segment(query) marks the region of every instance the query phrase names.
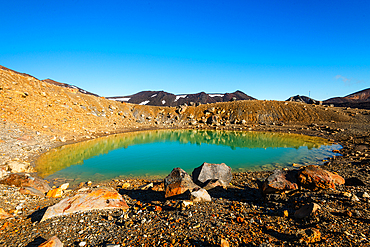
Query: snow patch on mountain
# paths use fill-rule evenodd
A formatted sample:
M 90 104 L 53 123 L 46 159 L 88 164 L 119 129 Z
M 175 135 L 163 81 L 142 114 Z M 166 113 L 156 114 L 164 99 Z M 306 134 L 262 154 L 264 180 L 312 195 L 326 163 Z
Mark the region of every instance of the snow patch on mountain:
M 175 103 L 178 99 L 182 98 L 186 98 L 188 96 L 186 95 L 177 95 L 175 101 L 174 99 Z
M 142 102 L 138 105 L 145 105 L 150 102 L 148 99 L 147 101 Z
M 222 97 L 225 95 L 223 94 L 209 94 L 210 97 Z

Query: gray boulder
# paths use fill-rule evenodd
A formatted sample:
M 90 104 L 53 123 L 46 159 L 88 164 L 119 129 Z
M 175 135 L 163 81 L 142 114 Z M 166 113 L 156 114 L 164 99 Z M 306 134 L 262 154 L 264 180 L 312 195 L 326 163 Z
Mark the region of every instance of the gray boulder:
M 218 164 L 212 164 L 204 162 L 200 167 L 194 169 L 192 173 L 192 177 L 194 182 L 199 185 L 203 187 L 208 184 L 212 181 L 218 181 L 217 184 L 222 184 L 223 186 L 227 186 L 231 181 L 232 179 L 231 168 L 225 164 L 224 163 Z

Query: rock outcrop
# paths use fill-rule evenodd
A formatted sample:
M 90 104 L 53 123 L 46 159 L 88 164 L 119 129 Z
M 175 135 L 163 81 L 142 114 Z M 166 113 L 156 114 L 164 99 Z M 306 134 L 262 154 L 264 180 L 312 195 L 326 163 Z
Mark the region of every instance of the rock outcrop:
M 128 209 L 128 205 L 121 195 L 115 190 L 111 188 L 103 187 L 93 189 L 85 192 L 81 192 L 72 197 L 66 198 L 61 201 L 55 205 L 48 208 L 45 213 L 41 221 L 54 217 L 64 215 L 70 214 L 76 212 L 87 211 L 97 209 L 112 209 L 117 208 L 124 209 Z
M 335 174 L 332 173 L 323 169 L 316 165 L 309 165 L 300 171 L 298 177 L 299 184 L 303 187 L 313 190 L 326 189 L 330 188 L 335 189 L 335 185 L 341 185 L 345 183 L 345 179 L 339 175 Z

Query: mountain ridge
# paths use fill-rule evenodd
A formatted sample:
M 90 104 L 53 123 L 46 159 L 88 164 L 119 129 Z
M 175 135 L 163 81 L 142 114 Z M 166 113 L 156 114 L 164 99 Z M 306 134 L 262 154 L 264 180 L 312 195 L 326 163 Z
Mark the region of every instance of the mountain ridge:
M 226 102 L 234 100 L 258 100 L 255 98 L 250 96 L 239 90 L 232 93 L 207 93 L 203 92 L 190 94 L 179 94 L 177 95 L 163 91 L 148 91 L 142 91 L 129 96 L 124 96 L 104 97 L 108 99 L 135 104 L 138 104 L 156 106 L 177 106 L 185 104 L 202 104 L 222 102 Z M 332 105 L 340 107 L 348 107 L 364 109 L 370 109 L 370 87 L 350 94 L 343 97 L 333 97 L 321 102 L 325 105 Z M 87 91 L 79 87 L 66 83 L 59 82 L 48 78 L 41 80 L 42 82 L 78 91 L 78 92 L 98 97 L 102 97 L 100 95 Z M 285 101 L 291 101 L 302 102 L 310 104 L 316 104 L 321 101 L 315 100 L 306 96 L 297 95 L 289 98 Z M 0 65 L 0 70 L 4 70 L 13 73 L 31 78 L 37 80 L 39 79 L 29 74 L 16 71 Z
M 163 106 L 177 106 L 185 104 L 189 105 L 192 104 L 203 104 L 221 102 L 226 102 L 236 100 L 257 100 L 250 96 L 239 90 L 232 93 L 208 93 L 202 92 L 191 94 L 179 94 L 177 95 L 163 91 L 142 91 L 132 95 L 124 96 L 106 97 L 107 99 L 136 104 L 142 105 Z

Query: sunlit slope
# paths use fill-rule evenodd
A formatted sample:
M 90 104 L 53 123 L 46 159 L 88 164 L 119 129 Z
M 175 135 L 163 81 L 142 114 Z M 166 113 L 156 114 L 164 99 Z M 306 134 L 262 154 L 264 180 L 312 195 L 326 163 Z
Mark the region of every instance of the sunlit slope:
M 235 123 L 244 125 L 263 124 L 297 123 L 304 124 L 323 122 L 351 122 L 362 121 L 356 116 L 351 116 L 340 109 L 293 102 L 265 101 L 252 100 L 209 104 L 205 105 L 184 107 L 180 110 L 173 107 L 146 106 L 122 103 L 82 93 L 76 89 L 57 86 L 37 79 L 31 76 L 8 70 L 0 69 L 0 118 L 2 122 L 12 122 L 46 135 L 57 136 L 64 135 L 66 139 L 75 137 L 92 136 L 102 133 L 122 130 L 126 128 L 140 127 L 173 127 L 193 125 L 198 127 L 212 125 L 212 118 L 216 121 L 216 125 L 226 126 Z

